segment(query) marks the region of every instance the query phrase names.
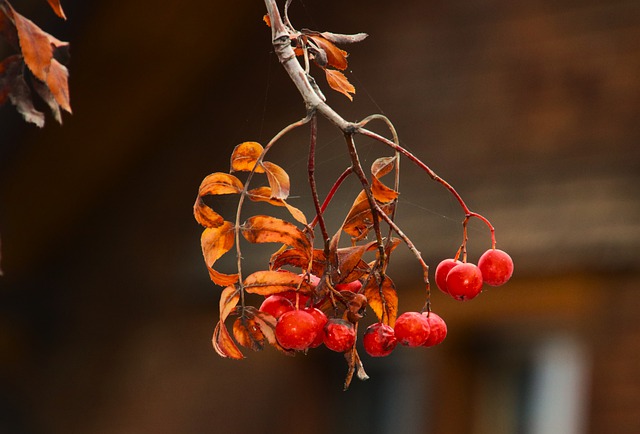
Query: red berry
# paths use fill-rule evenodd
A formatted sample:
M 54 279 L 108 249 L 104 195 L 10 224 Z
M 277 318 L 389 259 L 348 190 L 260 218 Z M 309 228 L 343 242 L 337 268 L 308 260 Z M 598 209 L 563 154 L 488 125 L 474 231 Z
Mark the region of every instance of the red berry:
M 278 319 L 282 314 L 289 311 L 294 310 L 294 306 L 292 302 L 284 296 L 278 295 L 273 295 L 266 297 L 259 309 L 260 311 L 271 314 L 274 318 Z
M 313 342 L 317 335 L 317 322 L 313 315 L 302 310 L 292 310 L 283 314 L 277 322 L 275 329 L 276 337 L 281 346 L 287 349 L 304 350 L 308 348 Z
M 328 320 L 324 328 L 324 343 L 327 348 L 337 352 L 345 352 L 352 348 L 355 344 L 356 334 L 354 326 L 349 322 L 345 320 L 334 318 Z
M 366 352 L 373 357 L 383 357 L 389 355 L 397 345 L 394 329 L 388 325 L 381 323 L 374 323 L 367 328 L 363 337 L 363 344 Z
M 430 326 L 427 318 L 418 312 L 405 312 L 397 318 L 394 329 L 397 340 L 403 345 L 411 347 L 416 347 L 422 345 L 428 339 L 430 332 Z
M 450 270 L 455 266 L 462 263 L 459 260 L 451 259 L 445 259 L 438 264 L 435 271 L 435 281 L 438 288 L 444 293 L 448 294 L 446 283 L 446 277 Z
M 444 320 L 438 315 L 433 312 L 428 313 L 424 311 L 423 316 L 427 317 L 430 327 L 430 335 L 422 346 L 429 347 L 434 346 L 440 344 L 445 338 L 447 334 L 447 326 Z
M 456 299 L 461 301 L 470 300 L 479 294 L 482 288 L 483 281 L 481 272 L 475 264 L 469 263 L 463 263 L 453 267 L 447 275 L 446 282 L 446 286 L 450 295 Z
M 339 291 L 343 291 L 345 290 L 350 291 L 354 293 L 356 293 L 361 289 L 362 285 L 362 283 L 358 280 L 357 280 L 347 283 L 343 283 L 337 284 L 335 285 L 335 289 Z
M 489 249 L 480 258 L 478 262 L 478 268 L 480 269 L 484 282 L 491 286 L 499 286 L 507 282 L 513 274 L 514 266 L 512 259 L 506 252 L 498 249 Z
M 309 307 L 302 310 L 312 315 L 316 321 L 317 334 L 313 342 L 309 346 L 309 348 L 315 348 L 319 346 L 323 343 L 324 337 L 324 327 L 328 320 L 325 314 L 321 310 L 311 307 Z

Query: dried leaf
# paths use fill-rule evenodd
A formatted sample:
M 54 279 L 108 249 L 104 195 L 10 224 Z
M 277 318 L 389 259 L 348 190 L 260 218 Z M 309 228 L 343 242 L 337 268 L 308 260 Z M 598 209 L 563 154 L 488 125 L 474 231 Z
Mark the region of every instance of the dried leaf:
M 276 252 L 270 259 L 270 265 L 272 269 L 279 269 L 286 265 L 306 270 L 309 264 L 308 252 L 297 249 L 288 249 L 286 250 Z M 325 258 L 323 250 L 319 249 L 313 249 L 313 260 L 309 271 L 316 276 L 321 276 L 324 274 L 325 264 Z
M 9 3 L 5 2 L 9 15 L 13 22 L 16 28 L 22 53 L 26 64 L 34 75 L 39 80 L 46 82 L 51 62 L 53 58 L 53 51 L 54 45 L 51 43 L 58 40 L 42 30 L 30 20 L 16 12 Z
M 6 95 L 11 102 L 26 121 L 32 123 L 41 128 L 44 126 L 45 118 L 43 113 L 35 109 L 32 100 L 32 93 L 24 78 L 23 73 L 24 64 L 22 56 L 14 55 L 3 60 L 0 64 L 0 94 Z
M 47 0 L 54 12 L 58 17 L 66 20 L 66 17 L 62 8 L 59 0 Z
M 234 226 L 231 222 L 223 221 L 223 224 L 217 227 L 206 228 L 203 232 L 201 238 L 201 246 L 204 258 L 206 264 L 212 281 L 217 284 L 223 286 L 233 285 L 238 279 L 238 275 L 234 274 L 230 275 L 221 273 L 212 268 L 214 264 L 219 258 L 233 247 L 235 239 L 235 233 Z
M 242 227 L 242 234 L 249 242 L 256 243 L 281 243 L 299 249 L 303 251 L 310 252 L 311 248 L 310 242 L 306 235 L 293 224 L 277 218 L 263 215 L 258 215 L 248 219 Z
M 302 211 L 295 207 L 289 204 L 285 201 L 281 199 L 272 199 L 271 187 L 258 187 L 260 188 L 253 189 L 247 192 L 248 197 L 253 201 L 260 202 L 266 202 L 271 204 L 275 206 L 284 207 L 287 209 L 294 219 L 303 224 L 307 226 L 307 221 L 306 217 Z
M 278 199 L 287 199 L 290 191 L 290 182 L 288 174 L 284 169 L 277 165 L 267 161 L 265 161 L 261 164 L 266 173 L 271 190 L 271 198 Z
M 215 327 L 212 339 L 212 344 L 216 352 L 222 357 L 236 359 L 243 359 L 244 356 L 233 341 L 223 321 L 219 321 Z
M 46 83 L 54 97 L 58 105 L 63 109 L 69 113 L 72 113 L 69 94 L 68 83 L 68 76 L 69 76 L 67 68 L 56 60 L 52 58 L 46 81 Z
M 244 287 L 247 292 L 266 296 L 288 291 L 299 291 L 303 293 L 309 293 L 311 289 L 308 283 L 304 280 L 304 276 L 284 270 L 270 271 L 261 271 L 255 272 L 248 276 L 243 283 Z
M 359 240 L 366 237 L 373 223 L 372 220 L 372 214 L 364 189 L 357 197 L 344 222 L 342 228 L 349 235 L 356 240 Z M 388 215 L 390 215 L 393 209 L 393 203 L 389 204 L 383 204 L 379 207 Z
M 339 71 L 327 68 L 325 69 L 326 77 L 327 81 L 331 88 L 343 94 L 352 101 L 353 99 L 351 94 L 355 94 L 355 87 L 351 84 L 343 73 Z
M 233 336 L 239 344 L 254 351 L 261 351 L 264 347 L 265 337 L 255 319 L 250 317 L 247 315 L 242 315 L 236 319 L 233 325 Z
M 389 277 L 386 275 L 381 285 L 379 286 L 376 279 L 370 279 L 364 291 L 366 297 L 369 305 L 380 321 L 393 327 L 395 325 L 398 309 L 398 297 L 395 286 Z
M 335 44 L 339 45 L 344 44 L 355 43 L 363 41 L 369 35 L 365 33 L 349 34 L 339 34 L 328 32 L 321 32 L 320 35 L 327 40 Z
M 348 66 L 347 59 L 348 53 L 345 51 L 340 49 L 328 40 L 321 36 L 312 34 L 308 36 L 318 47 L 326 53 L 326 61 L 328 65 L 337 69 L 341 70 L 345 70 Z
M 234 148 L 231 158 L 231 171 L 252 171 L 256 165 L 257 162 L 264 149 L 258 142 L 244 142 Z M 258 166 L 254 172 L 261 173 L 264 171 L 262 167 Z
M 388 203 L 394 201 L 398 196 L 398 192 L 393 189 L 388 187 L 378 179 L 391 172 L 395 165 L 395 157 L 382 157 L 374 161 L 371 168 L 372 175 L 371 190 L 374 197 L 379 203 Z
M 276 319 L 268 313 L 262 312 L 250 306 L 245 309 L 252 314 L 254 320 L 269 343 L 271 345 L 286 355 L 293 356 L 295 351 L 283 348 L 277 340 L 275 333 Z
M 228 286 L 223 290 L 221 294 L 219 303 L 220 313 L 220 321 L 224 322 L 232 311 L 234 310 L 238 303 L 240 298 L 240 294 L 238 289 L 234 286 Z
M 217 172 L 206 176 L 200 185 L 198 194 L 194 206 L 194 216 L 197 222 L 207 228 L 220 226 L 225 221 L 222 217 L 203 202 L 203 197 L 209 195 L 239 194 L 243 189 L 243 183 L 233 175 Z
M 60 107 L 50 89 L 47 85 L 43 83 L 38 80 L 32 80 L 32 87 L 36 92 L 49 107 L 53 115 L 55 120 L 60 124 L 62 124 L 62 117 Z
M 263 20 L 268 27 L 271 27 L 271 22 L 270 18 L 268 14 L 266 14 L 263 16 Z

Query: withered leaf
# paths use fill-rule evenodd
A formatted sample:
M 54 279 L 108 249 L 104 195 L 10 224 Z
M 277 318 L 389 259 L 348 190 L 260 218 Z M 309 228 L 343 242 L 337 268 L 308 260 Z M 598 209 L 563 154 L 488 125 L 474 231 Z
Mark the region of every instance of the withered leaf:
M 244 356 L 232 339 L 223 321 L 219 321 L 216 326 L 212 338 L 212 345 L 216 352 L 222 357 L 236 359 L 243 359 Z
M 261 351 L 264 347 L 265 337 L 260 327 L 255 320 L 247 315 L 242 315 L 235 320 L 232 328 L 234 337 L 239 344 L 254 351 Z
M 398 192 L 393 189 L 388 187 L 378 179 L 393 170 L 395 162 L 395 157 L 382 157 L 374 161 L 371 168 L 372 175 L 371 190 L 375 200 L 381 203 L 390 203 L 398 197 Z
M 309 261 L 308 252 L 297 249 L 289 249 L 277 252 L 270 258 L 270 266 L 275 270 L 287 265 L 306 270 L 309 265 Z M 319 249 L 313 249 L 313 260 L 309 271 L 316 276 L 321 276 L 324 274 L 325 264 L 325 258 L 323 250 Z
M 239 193 L 243 190 L 243 186 L 242 182 L 232 175 L 226 173 L 216 172 L 205 177 L 199 188 L 198 195 L 194 204 L 194 217 L 198 223 L 205 227 L 216 227 L 221 225 L 225 219 L 204 203 L 203 197 L 209 195 L 219 195 Z
M 59 0 L 47 0 L 54 12 L 58 17 L 66 20 L 66 17 L 62 8 Z
M 255 168 L 255 172 L 260 173 L 264 171 L 262 167 L 255 167 L 258 160 L 264 149 L 258 142 L 243 142 L 235 147 L 231 156 L 231 171 L 251 171 Z
M 276 164 L 264 160 L 261 165 L 266 173 L 271 191 L 271 198 L 278 199 L 287 199 L 290 191 L 290 181 L 289 176 L 285 170 Z
M 311 289 L 308 282 L 304 280 L 304 276 L 284 270 L 274 271 L 273 270 L 255 272 L 248 276 L 243 283 L 244 287 L 247 292 L 266 296 L 288 291 L 293 291 L 297 290 L 303 293 L 309 293 Z
M 325 69 L 326 77 L 327 81 L 331 88 L 343 94 L 353 102 L 353 98 L 351 94 L 355 94 L 355 87 L 351 84 L 343 73 L 337 70 L 327 68 Z
M 354 281 L 361 277 L 370 270 L 368 266 L 361 258 L 368 249 L 369 244 L 338 249 L 337 252 L 339 271 L 338 278 L 334 279 L 334 283 L 341 283 Z
M 375 279 L 370 279 L 364 291 L 366 297 L 369 305 L 380 321 L 392 327 L 395 325 L 398 309 L 398 297 L 395 286 L 389 277 L 387 275 L 380 286 Z
M 70 103 L 68 84 L 68 76 L 69 76 L 67 68 L 56 60 L 52 58 L 46 80 L 46 83 L 60 108 L 72 114 Z
M 286 355 L 293 356 L 295 351 L 283 348 L 276 339 L 275 331 L 276 323 L 276 319 L 272 315 L 258 310 L 251 306 L 249 306 L 245 309 L 252 314 L 254 320 L 269 343 L 271 345 Z
M 343 224 L 342 229 L 354 239 L 359 240 L 367 236 L 368 232 L 372 226 L 372 214 L 366 194 L 363 189 L 356 199 Z M 387 215 L 390 215 L 393 209 L 393 203 L 388 204 L 381 204 L 380 207 Z
M 239 301 L 240 295 L 238 288 L 234 286 L 228 286 L 223 290 L 221 294 L 219 303 L 220 313 L 220 321 L 224 322 L 237 305 Z
M 224 221 L 219 227 L 209 227 L 204 230 L 201 237 L 201 245 L 204 259 L 208 269 L 211 280 L 215 283 L 222 286 L 226 286 L 234 284 L 238 279 L 238 274 L 227 274 L 221 273 L 213 269 L 213 266 L 218 259 L 233 247 L 235 239 L 235 234 L 234 225 L 230 222 Z
M 250 200 L 258 202 L 266 202 L 275 206 L 284 207 L 287 209 L 294 219 L 307 226 L 307 221 L 306 217 L 302 211 L 286 202 L 285 200 L 272 198 L 271 187 L 260 187 L 248 191 L 247 194 Z
M 0 64 L 0 95 L 5 95 L 4 99 L 8 98 L 27 122 L 32 123 L 41 128 L 44 126 L 45 120 L 44 114 L 36 109 L 33 104 L 31 91 L 23 75 L 23 69 L 24 65 L 22 56 L 14 55 L 3 60 Z
M 311 248 L 310 242 L 306 235 L 291 223 L 274 217 L 262 215 L 258 215 L 248 219 L 242 227 L 242 234 L 249 242 L 256 243 L 281 243 L 305 251 L 310 252 Z
M 348 53 L 334 45 L 333 43 L 321 36 L 312 34 L 308 36 L 318 47 L 326 53 L 326 61 L 327 65 L 340 70 L 345 70 L 348 65 L 347 59 Z

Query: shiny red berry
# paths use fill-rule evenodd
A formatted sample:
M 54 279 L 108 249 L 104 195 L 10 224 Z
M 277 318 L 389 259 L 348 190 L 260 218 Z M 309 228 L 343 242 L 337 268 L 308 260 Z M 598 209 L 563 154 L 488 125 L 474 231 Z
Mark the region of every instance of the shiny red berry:
M 363 343 L 365 351 L 370 355 L 374 357 L 381 357 L 388 356 L 393 351 L 397 344 L 394 329 L 388 325 L 381 323 L 374 323 L 367 328 L 363 337 Z
M 336 284 L 335 289 L 339 291 L 344 291 L 344 290 L 356 293 L 361 289 L 362 285 L 362 283 L 358 280 L 357 280 L 347 283 Z
M 292 310 L 283 314 L 278 320 L 275 329 L 276 337 L 281 346 L 287 349 L 304 350 L 308 348 L 312 344 L 318 333 L 317 322 L 313 315 L 302 310 Z
M 438 288 L 444 293 L 448 294 L 446 283 L 446 277 L 449 271 L 455 266 L 462 263 L 460 261 L 449 258 L 450 259 L 445 259 L 438 264 L 435 271 L 435 281 Z
M 491 286 L 499 286 L 507 282 L 513 274 L 514 266 L 513 260 L 511 258 L 506 252 L 498 249 L 489 249 L 479 258 L 478 267 L 480 269 L 484 282 Z
M 260 311 L 271 314 L 274 318 L 278 319 L 282 314 L 289 311 L 294 310 L 294 306 L 292 302 L 284 296 L 278 295 L 273 295 L 266 297 L 259 309 Z
M 312 315 L 316 321 L 317 334 L 313 342 L 309 346 L 309 348 L 315 348 L 319 346 L 323 343 L 324 337 L 324 327 L 328 320 L 325 314 L 321 310 L 312 307 L 308 307 L 302 310 Z
M 428 339 L 430 332 L 430 326 L 427 318 L 418 312 L 406 312 L 397 317 L 394 328 L 396 337 L 399 343 L 411 347 L 416 347 L 422 345 Z
M 355 344 L 356 334 L 354 326 L 349 322 L 345 320 L 334 318 L 328 320 L 324 328 L 324 343 L 327 348 L 337 352 L 345 352 L 352 348 Z
M 447 326 L 444 320 L 438 315 L 433 312 L 424 312 L 423 314 L 427 319 L 429 323 L 430 327 L 430 332 L 429 336 L 423 345 L 423 346 L 428 347 L 434 346 L 440 344 L 445 338 L 447 334 Z
M 475 264 L 469 263 L 463 263 L 455 266 L 451 269 L 447 275 L 446 282 L 448 293 L 456 299 L 461 301 L 470 300 L 479 294 L 482 289 L 483 280 L 482 275 L 479 269 Z

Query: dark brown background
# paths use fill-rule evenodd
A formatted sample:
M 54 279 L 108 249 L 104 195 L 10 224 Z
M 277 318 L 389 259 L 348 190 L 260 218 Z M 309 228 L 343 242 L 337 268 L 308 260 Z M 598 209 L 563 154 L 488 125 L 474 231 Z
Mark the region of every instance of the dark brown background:
M 210 347 L 219 291 L 208 279 L 199 248 L 199 229 L 190 212 L 201 178 L 214 171 L 227 171 L 230 151 L 243 140 L 268 141 L 281 127 L 304 116 L 304 106 L 272 54 L 262 1 L 63 2 L 69 21 L 56 20 L 44 1 L 13 1 L 14 7 L 60 39 L 71 41 L 71 93 L 74 112 L 60 128 L 50 117 L 42 131 L 23 123 L 11 107 L 0 108 L 0 228 L 4 277 L 0 279 L 0 433 L 384 433 L 483 433 L 478 381 L 528 351 L 549 336 L 571 334 L 585 345 L 589 367 L 584 432 L 636 433 L 640 428 L 636 404 L 640 398 L 638 302 L 640 229 L 640 150 L 640 4 L 636 1 L 375 1 L 295 0 L 290 13 L 296 26 L 339 32 L 369 32 L 369 39 L 350 48 L 349 78 L 358 89 L 354 103 L 324 87 L 330 103 L 350 121 L 381 111 L 394 121 L 403 144 L 454 185 L 473 209 L 488 216 L 497 228 L 499 246 L 513 254 L 517 271 L 508 287 L 493 290 L 464 305 L 434 293 L 434 309 L 449 321 L 449 337 L 441 347 L 426 352 L 401 349 L 385 360 L 364 359 L 372 379 L 341 393 L 345 365 L 340 356 L 323 351 L 288 359 L 269 349 L 236 363 L 218 358 Z M 453 254 L 460 241 L 460 210 L 448 194 L 405 162 L 399 221 L 431 264 Z M 307 131 L 291 135 L 269 157 L 292 174 L 297 206 L 310 210 L 304 185 Z M 392 273 L 401 291 L 401 311 L 421 308 L 420 269 L 405 249 L 399 249 Z M 341 135 L 323 124 L 319 144 L 318 173 L 325 178 L 321 193 L 347 164 Z M 488 235 L 481 224 L 471 225 L 471 260 L 488 247 Z M 335 223 L 359 190 L 353 182 L 342 190 L 330 219 Z M 363 139 L 359 145 L 366 163 L 389 152 Z M 518 419 L 516 432 L 494 424 L 491 433 L 532 432 L 525 419 Z

